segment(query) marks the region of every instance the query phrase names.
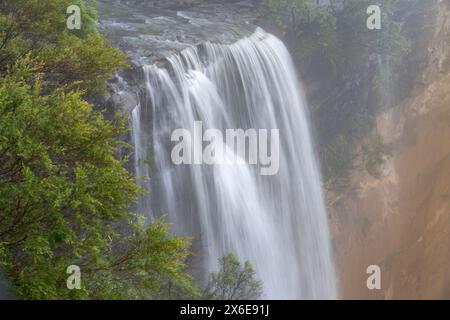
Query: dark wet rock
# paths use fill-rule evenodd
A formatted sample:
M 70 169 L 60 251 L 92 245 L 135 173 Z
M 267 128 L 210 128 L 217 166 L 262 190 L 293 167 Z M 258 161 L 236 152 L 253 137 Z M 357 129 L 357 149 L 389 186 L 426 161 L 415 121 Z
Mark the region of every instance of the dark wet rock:
M 97 105 L 107 108 L 107 117 L 119 110 L 123 113 L 129 113 L 139 101 L 139 95 L 144 84 L 142 66 L 146 64 L 155 64 L 162 65 L 166 62 L 165 58 L 178 52 L 190 46 L 198 45 L 208 41 L 218 43 L 232 43 L 253 32 L 256 27 L 258 0 L 155 0 L 98 0 L 99 24 L 99 30 L 113 45 L 128 55 L 131 64 L 131 68 L 120 71 L 116 78 L 109 83 L 108 88 L 110 93 L 102 97 L 97 97 L 92 102 Z
M 4 279 L 4 275 L 0 272 L 0 300 L 9 300 L 14 299 L 14 296 L 9 288 L 5 278 Z
M 136 0 L 124 1 L 115 1 L 99 0 L 100 30 L 111 42 L 129 56 L 133 64 L 138 65 L 156 62 L 191 45 L 195 45 L 206 41 L 226 43 L 233 42 L 256 29 L 253 24 L 256 19 L 256 8 L 258 1 L 207 1 L 203 0 L 143 1 Z

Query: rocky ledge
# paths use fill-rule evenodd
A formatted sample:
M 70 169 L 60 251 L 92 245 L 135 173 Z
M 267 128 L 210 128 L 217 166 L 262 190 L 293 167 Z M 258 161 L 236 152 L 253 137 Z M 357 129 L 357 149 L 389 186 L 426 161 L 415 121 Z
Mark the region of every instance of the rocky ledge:
M 109 84 L 110 94 L 96 99 L 95 104 L 107 106 L 107 110 L 114 112 L 119 109 L 126 114 L 137 105 L 139 92 L 143 85 L 142 72 L 142 65 L 163 63 L 165 58 L 188 47 L 206 42 L 231 43 L 254 31 L 259 0 L 224 1 L 200 0 L 98 0 L 99 24 L 99 30 L 114 46 L 127 54 L 132 65 L 131 69 L 123 70 Z

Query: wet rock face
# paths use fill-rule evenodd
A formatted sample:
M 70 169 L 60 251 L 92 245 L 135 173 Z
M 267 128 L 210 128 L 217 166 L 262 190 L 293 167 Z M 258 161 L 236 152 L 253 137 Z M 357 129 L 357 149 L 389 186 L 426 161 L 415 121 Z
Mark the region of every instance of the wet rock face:
M 114 45 L 126 53 L 135 65 L 157 62 L 162 59 L 189 46 L 208 41 L 226 43 L 233 42 L 254 30 L 253 22 L 256 18 L 256 9 L 258 1 L 253 0 L 239 1 L 184 0 L 139 0 L 121 1 L 99 0 L 99 29 Z
M 385 165 L 381 179 L 375 179 L 361 169 L 354 169 L 350 191 L 338 197 L 330 195 L 330 215 L 341 286 L 341 297 L 349 299 L 450 299 L 450 186 L 450 125 L 450 68 L 450 47 L 447 40 L 450 36 L 450 1 L 440 1 L 433 7 L 426 7 L 431 12 L 409 11 L 413 23 L 418 17 L 425 16 L 426 28 L 421 34 L 414 30 L 417 38 L 413 45 L 417 50 L 410 63 L 416 62 L 424 65 L 418 76 L 414 78 L 415 88 L 411 94 L 398 105 L 377 115 L 376 131 L 382 134 L 384 140 L 394 148 L 392 156 Z M 382 290 L 369 290 L 366 284 L 368 276 L 366 270 L 369 265 L 379 265 L 382 273 Z
M 141 4 L 146 5 L 150 7 L 155 7 L 171 9 L 178 9 L 182 7 L 188 7 L 200 4 L 206 2 L 205 0 L 137 0 L 133 1 L 127 1 L 129 2 L 133 2 L 136 4 Z
M 258 0 L 249 1 L 235 0 L 130 0 L 126 1 L 118 1 L 120 2 L 135 5 L 141 5 L 149 7 L 157 8 L 174 9 L 183 9 L 209 3 L 218 4 L 234 3 L 243 2 L 257 2 Z
M 14 299 L 14 297 L 8 288 L 6 281 L 2 273 L 0 271 L 0 300 L 7 300 Z
M 450 299 L 450 190 L 448 182 L 450 178 L 450 127 L 447 122 L 450 117 L 450 74 L 435 81 L 415 97 L 405 100 L 402 104 L 379 115 L 377 119 L 377 128 L 393 146 L 393 156 L 385 165 L 384 175 L 379 181 L 364 172 L 358 171 L 353 174 L 352 192 L 337 200 L 329 209 L 341 286 L 341 297 L 347 299 Z M 381 290 L 368 290 L 366 283 L 368 276 L 366 270 L 369 265 L 378 265 L 381 269 L 382 285 Z
M 110 82 L 109 87 L 111 94 L 98 98 L 94 103 L 102 107 L 106 106 L 108 110 L 107 114 L 114 114 L 117 109 L 124 113 L 129 113 L 139 101 L 139 95 L 144 84 L 142 66 L 146 64 L 161 64 L 165 63 L 165 58 L 190 46 L 200 44 L 205 42 L 232 43 L 253 32 L 256 28 L 254 24 L 257 17 L 258 0 L 132 0 L 98 0 L 99 30 L 113 45 L 128 55 L 132 65 L 130 69 L 120 71 L 116 78 Z

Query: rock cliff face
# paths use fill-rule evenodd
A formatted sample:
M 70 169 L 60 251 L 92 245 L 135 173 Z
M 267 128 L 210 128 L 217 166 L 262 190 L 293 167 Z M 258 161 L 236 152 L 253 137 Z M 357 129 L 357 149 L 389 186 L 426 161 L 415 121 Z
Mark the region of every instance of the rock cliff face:
M 14 296 L 9 288 L 5 278 L 2 272 L 0 270 L 0 300 L 7 300 L 14 299 Z
M 117 0 L 113 1 L 105 0 L 98 0 L 99 20 L 99 29 L 112 43 L 127 54 L 134 65 L 141 65 L 145 63 L 156 63 L 160 60 L 191 45 L 196 45 L 208 41 L 226 43 L 233 42 L 255 29 L 252 25 L 256 17 L 257 0 L 225 1 L 199 0 Z
M 399 105 L 380 114 L 377 119 L 377 130 L 393 147 L 393 155 L 385 164 L 383 177 L 378 180 L 361 171 L 354 171 L 352 190 L 342 197 L 330 196 L 330 216 L 340 280 L 341 298 L 362 299 L 450 299 L 450 72 L 450 44 L 450 1 L 440 1 L 434 12 L 434 17 L 429 34 L 427 54 L 428 60 L 412 94 Z M 369 265 L 378 265 L 381 269 L 381 290 L 368 290 L 366 283 L 367 277 L 366 270 Z
M 109 111 L 113 113 L 118 109 L 127 114 L 137 105 L 142 87 L 144 83 L 143 78 L 142 66 L 146 64 L 158 64 L 165 63 L 165 58 L 190 46 L 198 45 L 207 41 L 225 43 L 231 43 L 253 32 L 256 28 L 253 24 L 256 18 L 258 0 L 222 1 L 200 0 L 98 0 L 99 24 L 99 31 L 116 47 L 127 54 L 132 68 L 121 71 L 114 80 L 109 83 L 111 93 L 94 101 L 98 105 L 107 106 Z

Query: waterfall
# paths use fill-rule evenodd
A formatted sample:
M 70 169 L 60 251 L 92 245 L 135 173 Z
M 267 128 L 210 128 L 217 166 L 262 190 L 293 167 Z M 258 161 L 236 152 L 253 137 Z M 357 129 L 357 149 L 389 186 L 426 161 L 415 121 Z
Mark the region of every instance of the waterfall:
M 150 65 L 144 67 L 146 89 L 132 115 L 136 172 L 142 186 L 149 191 L 149 195 L 141 199 L 138 210 L 140 214 L 154 215 L 166 214 L 178 234 L 193 236 L 197 241 L 197 254 L 205 272 L 216 270 L 218 258 L 229 252 L 235 253 L 241 261 L 249 260 L 253 265 L 264 287 L 264 299 L 333 299 L 337 297 L 336 280 L 326 213 L 321 186 L 321 179 L 311 140 L 305 104 L 292 60 L 284 44 L 273 36 L 258 28 L 254 34 L 230 45 L 208 43 L 186 49 L 179 54 L 169 57 L 165 67 Z M 178 128 L 192 129 L 194 121 L 202 121 L 204 128 L 229 129 L 280 129 L 279 173 L 271 176 L 260 175 L 259 165 L 174 165 L 171 159 L 171 133 Z M 228 148 L 225 157 L 232 156 L 233 151 Z

